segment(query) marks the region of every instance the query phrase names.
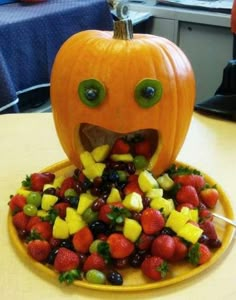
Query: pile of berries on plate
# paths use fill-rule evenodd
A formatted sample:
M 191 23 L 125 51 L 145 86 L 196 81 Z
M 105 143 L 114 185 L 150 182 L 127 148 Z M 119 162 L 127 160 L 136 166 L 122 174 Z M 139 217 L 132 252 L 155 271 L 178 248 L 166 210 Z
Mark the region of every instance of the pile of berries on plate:
M 211 257 L 213 250 L 221 246 L 213 221 L 213 217 L 210 210 L 215 207 L 220 197 L 216 187 L 209 186 L 204 177 L 197 171 L 182 165 L 173 165 L 164 173 L 157 177 L 146 169 L 147 164 L 150 154 L 148 142 L 144 140 L 131 152 L 129 145 L 124 139 L 119 138 L 112 147 L 105 145 L 99 146 L 90 152 L 86 151 L 79 156 L 83 167 L 74 169 L 70 176 L 56 176 L 51 172 L 34 173 L 26 177 L 17 193 L 10 198 L 9 205 L 13 223 L 21 240 L 25 245 L 27 252 L 32 258 L 58 272 L 60 281 L 71 283 L 75 280 L 86 280 L 90 283 L 101 284 L 122 285 L 125 280 L 122 275 L 122 270 L 128 268 L 140 268 L 144 276 L 155 281 L 164 279 L 172 265 L 182 261 L 196 266 L 206 263 Z

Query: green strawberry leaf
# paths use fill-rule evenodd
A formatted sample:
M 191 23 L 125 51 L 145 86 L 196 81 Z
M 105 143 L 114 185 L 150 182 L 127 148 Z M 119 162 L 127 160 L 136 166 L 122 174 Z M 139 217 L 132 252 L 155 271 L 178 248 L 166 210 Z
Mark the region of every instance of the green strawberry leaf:
M 109 263 L 112 261 L 110 254 L 110 251 L 109 244 L 106 242 L 102 242 L 98 244 L 97 248 L 98 254 L 102 256 L 108 264 Z
M 175 175 L 188 175 L 190 174 L 201 175 L 200 171 L 184 166 L 176 166 L 174 163 L 166 172 L 168 173 L 170 177 L 173 177 Z
M 169 270 L 169 267 L 167 262 L 165 260 L 157 269 L 158 273 L 159 271 L 161 275 L 161 278 L 165 278 Z
M 58 278 L 60 283 L 65 282 L 67 284 L 72 284 L 74 280 L 79 279 L 81 279 L 81 271 L 77 269 L 74 269 L 66 272 L 60 273 L 59 277 Z
M 47 221 L 51 224 L 54 224 L 55 220 L 58 215 L 58 212 L 54 209 L 50 209 L 47 214 L 46 216 L 41 217 L 42 221 Z
M 187 257 L 189 262 L 194 265 L 198 265 L 200 258 L 200 253 L 199 249 L 200 245 L 201 244 L 197 243 L 193 245 L 190 249 L 188 253 L 188 256 Z
M 25 179 L 21 182 L 23 187 L 27 188 L 31 188 L 31 180 L 29 175 L 26 175 Z
M 113 205 L 111 212 L 107 214 L 107 217 L 111 220 L 113 224 L 122 224 L 124 221 L 126 217 L 130 217 L 131 215 L 130 211 L 126 208 L 118 207 L 114 207 Z

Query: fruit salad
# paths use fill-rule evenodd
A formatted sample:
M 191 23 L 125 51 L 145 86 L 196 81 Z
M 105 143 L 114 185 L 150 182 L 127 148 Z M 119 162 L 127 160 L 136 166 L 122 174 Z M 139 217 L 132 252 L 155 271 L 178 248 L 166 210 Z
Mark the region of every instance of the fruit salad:
M 173 165 L 161 175 L 157 176 L 150 171 L 146 169 L 150 155 L 150 146 L 146 140 L 128 141 L 124 138 L 118 138 L 112 147 L 106 144 L 97 147 L 91 151 L 84 151 L 80 156 L 81 168 L 75 168 L 70 176 L 56 175 L 48 172 L 34 173 L 26 177 L 16 194 L 10 197 L 9 206 L 12 222 L 20 239 L 25 246 L 29 256 L 58 273 L 59 281 L 69 284 L 76 280 L 84 280 L 92 284 L 122 285 L 126 283 L 122 271 L 127 268 L 139 268 L 146 279 L 153 281 L 165 280 L 173 265 L 183 262 L 197 267 L 209 261 L 214 251 L 221 246 L 221 242 L 217 235 L 211 211 L 217 204 L 219 196 L 216 186 L 210 186 L 204 177 L 199 171 L 180 165 Z

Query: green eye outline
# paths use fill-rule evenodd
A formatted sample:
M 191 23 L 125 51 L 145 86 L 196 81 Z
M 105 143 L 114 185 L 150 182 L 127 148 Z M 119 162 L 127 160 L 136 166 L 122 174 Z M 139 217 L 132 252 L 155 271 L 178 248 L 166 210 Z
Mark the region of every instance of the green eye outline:
M 138 82 L 135 88 L 134 95 L 135 99 L 139 106 L 143 108 L 149 108 L 153 106 L 161 100 L 163 89 L 162 83 L 158 80 L 156 79 L 146 78 Z
M 78 88 L 78 94 L 81 101 L 86 105 L 90 107 L 96 107 L 102 104 L 102 103 L 106 97 L 106 89 L 103 83 L 96 79 L 92 78 L 88 79 L 87 79 L 80 82 Z

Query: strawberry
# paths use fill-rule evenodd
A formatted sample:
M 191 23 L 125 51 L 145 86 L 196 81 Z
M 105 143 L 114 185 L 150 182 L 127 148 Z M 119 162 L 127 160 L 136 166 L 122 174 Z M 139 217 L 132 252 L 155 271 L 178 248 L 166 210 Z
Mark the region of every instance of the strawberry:
M 39 222 L 38 222 L 31 227 L 31 233 L 32 237 L 37 236 L 38 239 L 49 240 L 52 236 L 52 226 L 49 222 L 43 221 Z
M 80 261 L 79 256 L 73 251 L 64 247 L 60 247 L 58 251 L 55 258 L 54 262 L 54 266 L 55 270 L 61 273 L 61 272 L 65 272 L 73 270 L 78 268 Z
M 146 250 L 150 249 L 153 241 L 155 237 L 152 235 L 148 235 L 144 233 L 142 233 L 139 238 L 137 242 L 136 243 L 137 247 L 141 250 Z
M 66 208 L 70 206 L 70 204 L 66 202 L 58 202 L 60 203 L 56 203 L 53 208 L 62 219 L 64 219 L 66 215 Z
M 41 262 L 46 261 L 46 260 L 48 257 L 51 250 L 51 247 L 48 241 L 40 240 L 33 240 L 28 243 L 27 250 L 30 256 L 36 260 L 37 261 Z
M 23 211 L 19 211 L 21 212 L 16 213 L 12 218 L 13 223 L 16 229 L 19 230 L 27 230 L 27 225 L 30 219 L 30 217 L 26 215 L 25 215 Z
M 14 214 L 18 212 L 23 210 L 23 208 L 26 203 L 26 197 L 22 195 L 18 194 L 17 194 L 12 197 L 11 198 L 8 204 L 12 213 Z
M 38 216 L 34 216 L 30 217 L 30 218 L 27 224 L 26 229 L 29 233 L 30 232 L 33 225 L 35 225 L 37 223 L 42 222 L 42 219 Z
M 87 225 L 86 227 L 84 227 L 74 234 L 72 241 L 75 250 L 81 253 L 87 253 L 89 249 L 90 245 L 93 241 L 93 235 L 91 231 Z
M 108 224 L 112 223 L 114 224 L 123 222 L 126 216 L 129 216 L 129 211 L 125 208 L 121 202 L 115 202 L 111 204 L 104 204 L 99 211 L 98 219 Z
M 183 186 L 189 185 L 194 187 L 198 190 L 200 190 L 205 184 L 205 180 L 203 176 L 202 175 L 192 174 L 184 174 L 182 175 L 175 175 L 173 179 L 176 184 L 179 184 Z
M 135 181 L 130 181 L 132 182 L 128 182 L 126 186 L 124 187 L 124 191 L 123 189 L 125 195 L 127 195 L 133 192 L 135 192 L 141 195 L 141 196 L 145 194 L 144 193 L 140 188 L 137 180 L 137 182 Z
M 166 234 L 162 234 L 164 235 L 159 235 L 159 236 L 155 238 L 152 244 L 151 250 L 151 254 L 154 256 L 158 256 L 166 260 L 167 260 L 171 259 L 174 254 L 175 250 L 175 243 L 174 238 Z
M 166 277 L 168 270 L 168 263 L 161 258 L 156 256 L 151 256 L 149 257 L 148 257 L 143 261 L 141 265 L 141 269 L 144 275 L 153 280 L 157 281 L 162 279 Z
M 198 207 L 199 203 L 199 198 L 196 190 L 193 186 L 189 185 L 185 185 L 187 186 L 182 186 L 177 192 L 176 197 L 176 201 L 179 203 L 189 203 L 193 205 L 193 207 Z
M 111 150 L 111 154 L 126 154 L 130 152 L 130 145 L 126 142 L 124 138 L 121 138 L 117 139 L 113 145 Z
M 140 219 L 143 230 L 146 234 L 150 235 L 158 233 L 164 226 L 165 224 L 165 220 L 163 216 L 160 211 L 156 210 L 152 208 L 147 208 L 142 212 Z
M 202 220 L 206 220 L 213 221 L 213 216 L 211 212 L 211 211 L 206 208 L 204 209 L 199 209 L 199 218 Z
M 214 208 L 216 204 L 218 201 L 219 197 L 219 193 L 216 188 L 207 188 L 200 191 L 200 198 L 203 203 L 209 208 Z
M 128 257 L 134 250 L 135 248 L 133 243 L 129 240 L 121 233 L 113 233 L 108 237 L 107 242 L 109 244 L 111 257 L 117 259 Z
M 139 142 L 135 143 L 134 148 L 135 155 L 141 155 L 148 159 L 150 158 L 152 153 L 151 148 L 151 143 L 147 140 L 143 139 L 145 140 L 143 140 Z
M 69 177 L 65 178 L 59 190 L 59 195 L 60 197 L 64 197 L 64 194 L 67 189 L 74 188 L 75 184 L 75 179 L 72 177 Z
M 175 250 L 173 255 L 170 259 L 171 262 L 176 262 L 184 260 L 188 253 L 188 247 L 186 245 L 179 237 L 175 236 L 174 235 L 173 239 L 175 243 Z
M 106 263 L 103 257 L 101 256 L 96 252 L 90 254 L 86 259 L 83 266 L 83 271 L 86 272 L 92 269 L 94 269 L 102 271 L 106 268 Z
M 209 220 L 206 220 L 200 223 L 200 227 L 203 231 L 203 235 L 204 234 L 211 240 L 216 240 L 218 238 L 217 235 L 215 227 L 213 223 Z
M 51 173 L 34 173 L 29 176 L 26 176 L 26 178 L 23 182 L 22 180 L 22 185 L 25 187 L 27 187 L 34 191 L 43 191 L 43 189 L 44 185 L 52 182 L 55 177 L 55 175 Z
M 188 255 L 189 262 L 193 264 L 194 265 L 201 265 L 205 263 L 210 260 L 211 256 L 211 252 L 210 250 L 205 244 L 201 243 L 197 243 L 192 246 L 191 246 L 189 250 Z
M 180 203 L 182 204 L 178 204 L 176 207 L 176 210 L 179 211 L 181 211 L 183 207 L 186 207 L 190 209 L 194 209 L 194 206 L 190 203 Z

